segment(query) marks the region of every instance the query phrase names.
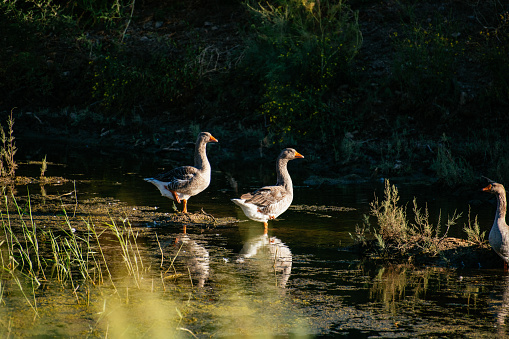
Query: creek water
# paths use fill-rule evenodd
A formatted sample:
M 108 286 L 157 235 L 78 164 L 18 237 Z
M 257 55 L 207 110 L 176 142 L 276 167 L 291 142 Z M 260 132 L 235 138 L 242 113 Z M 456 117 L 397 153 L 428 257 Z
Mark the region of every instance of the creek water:
M 274 162 L 262 159 L 249 166 L 236 167 L 232 159 L 214 167 L 210 188 L 190 199 L 188 207 L 190 212 L 204 211 L 216 217 L 235 217 L 241 221 L 230 225 L 206 228 L 187 225 L 184 235 L 183 226 L 136 225 L 157 236 L 166 253 L 146 254 L 155 261 L 160 255 L 171 261 L 177 247 L 165 246 L 174 242 L 183 244 L 179 259 L 191 261 L 187 268 L 194 278 L 192 288 L 169 288 L 160 293 L 136 292 L 134 288 L 125 291 L 122 300 L 131 300 L 111 307 L 124 310 L 117 318 L 117 325 L 99 326 L 105 315 L 104 292 L 90 292 L 97 305 L 78 306 L 70 293 L 57 288 L 48 288 L 39 304 L 41 318 L 34 320 L 25 298 L 14 292 L 4 293 L 0 310 L 3 316 L 1 333 L 16 333 L 22 336 L 84 336 L 95 337 L 118 336 L 175 335 L 181 337 L 334 337 L 357 338 L 393 337 L 404 338 L 427 337 L 460 337 L 469 338 L 505 336 L 507 332 L 505 321 L 509 308 L 509 277 L 502 269 L 492 270 L 482 269 L 468 270 L 400 265 L 382 265 L 368 261 L 344 249 L 353 243 L 351 235 L 362 220 L 375 196 L 382 200 L 384 184 L 381 180 L 330 187 L 324 185 L 317 187 L 306 186 L 305 181 L 312 173 L 306 159 L 289 162 L 289 170 L 296 188 L 292 207 L 277 220 L 270 221 L 268 234 L 264 236 L 262 224 L 248 220 L 230 200 L 242 193 L 275 181 Z M 50 162 L 46 175 L 75 179 L 79 200 L 91 197 L 110 197 L 132 206 L 156 206 L 159 211 L 173 213 L 171 201 L 161 196 L 156 188 L 142 180 L 172 166 L 161 160 L 172 156 L 155 157 L 151 154 L 126 154 L 42 143 L 25 143 L 22 139 L 18 144 L 20 161 L 42 159 L 45 154 Z M 410 203 L 415 196 L 419 206 L 429 208 L 431 222 L 435 223 L 441 212 L 442 222 L 455 211 L 464 215 L 449 231 L 449 236 L 466 237 L 462 231 L 472 197 L 455 196 L 423 184 L 397 182 L 402 204 Z M 495 212 L 494 205 L 482 203 L 471 205 L 471 216 L 477 215 L 481 227 L 489 232 Z M 17 174 L 37 176 L 40 165 L 21 165 Z M 64 185 L 47 189 L 63 193 L 74 188 Z M 23 330 L 11 331 L 23 319 L 27 322 Z M 207 150 L 214 166 L 214 145 Z M 154 236 L 146 239 L 147 248 L 154 244 Z M 186 164 L 193 160 L 183 155 Z M 179 317 L 172 319 L 176 309 Z

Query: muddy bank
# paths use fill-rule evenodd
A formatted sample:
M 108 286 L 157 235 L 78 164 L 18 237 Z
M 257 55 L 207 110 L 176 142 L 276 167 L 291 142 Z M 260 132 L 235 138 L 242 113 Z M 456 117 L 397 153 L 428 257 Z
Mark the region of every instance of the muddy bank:
M 202 209 L 198 212 L 185 214 L 180 212 L 171 213 L 159 212 L 157 207 L 143 206 L 132 206 L 124 202 L 108 197 L 99 197 L 88 199 L 81 199 L 74 191 L 60 195 L 33 194 L 29 196 L 15 195 L 15 200 L 8 192 L 3 204 L 0 208 L 10 220 L 17 221 L 24 220 L 37 226 L 50 229 L 55 228 L 59 229 L 66 224 L 77 231 L 88 231 L 88 224 L 93 224 L 98 227 L 107 227 L 112 224 L 125 225 L 136 227 L 139 233 L 151 232 L 150 228 L 157 227 L 174 228 L 180 230 L 183 225 L 193 226 L 197 229 L 208 229 L 218 227 L 228 227 L 240 221 L 232 217 L 215 217 Z
M 437 252 L 428 251 L 418 244 L 406 244 L 407 248 L 402 252 L 402 244 L 386 242 L 383 249 L 376 240 L 371 240 L 351 246 L 342 248 L 342 250 L 355 253 L 367 260 L 384 264 L 408 264 L 418 266 L 430 266 L 457 269 L 500 269 L 504 267 L 503 261 L 491 248 L 487 243 L 479 244 L 466 240 L 450 237 L 438 241 L 437 247 Z

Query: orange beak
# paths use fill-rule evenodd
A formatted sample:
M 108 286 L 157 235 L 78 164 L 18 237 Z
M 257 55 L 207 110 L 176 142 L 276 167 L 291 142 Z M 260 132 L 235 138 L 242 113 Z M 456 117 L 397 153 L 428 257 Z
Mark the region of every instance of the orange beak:
M 295 154 L 295 158 L 303 158 L 305 157 L 296 151 Z
M 483 188 L 482 191 L 490 191 L 492 188 L 492 184 L 489 184 L 489 185 Z
M 218 140 L 212 136 L 210 136 L 210 140 L 208 141 L 213 142 L 218 142 Z

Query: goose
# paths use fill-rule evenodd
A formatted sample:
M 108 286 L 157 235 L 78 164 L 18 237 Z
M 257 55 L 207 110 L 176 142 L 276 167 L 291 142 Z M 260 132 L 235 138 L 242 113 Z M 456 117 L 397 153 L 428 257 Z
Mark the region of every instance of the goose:
M 507 271 L 507 265 L 509 261 L 509 228 L 506 222 L 507 203 L 506 198 L 506 192 L 503 185 L 492 181 L 488 186 L 484 187 L 483 191 L 495 194 L 497 198 L 497 208 L 494 222 L 489 235 L 489 242 L 494 251 L 504 260 L 504 267 Z
M 248 218 L 255 221 L 263 222 L 265 231 L 266 232 L 268 228 L 268 220 L 276 218 L 288 209 L 292 202 L 293 198 L 293 188 L 292 181 L 287 168 L 288 161 L 299 158 L 305 157 L 292 148 L 285 148 L 280 154 L 276 162 L 277 183 L 273 186 L 265 186 L 253 192 L 244 194 L 238 199 L 231 199 L 231 201 L 240 207 Z
M 194 166 L 182 166 L 174 169 L 168 172 L 162 173 L 152 178 L 145 178 L 144 180 L 153 184 L 157 187 L 162 195 L 171 199 L 178 203 L 183 202 L 183 213 L 187 213 L 187 202 L 189 198 L 198 194 L 205 190 L 209 186 L 211 179 L 211 167 L 206 155 L 206 145 L 210 142 L 219 142 L 209 132 L 201 132 L 198 136 L 195 147 Z

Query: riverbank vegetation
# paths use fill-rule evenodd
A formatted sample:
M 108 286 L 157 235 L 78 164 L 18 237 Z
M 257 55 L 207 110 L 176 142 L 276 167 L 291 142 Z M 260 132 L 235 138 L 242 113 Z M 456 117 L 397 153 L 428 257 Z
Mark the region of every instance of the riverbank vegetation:
M 218 129 L 233 145 L 247 136 L 256 137 L 248 147 L 280 148 L 286 145 L 309 149 L 315 163 L 321 163 L 313 170 L 330 173 L 391 176 L 424 173 L 449 186 L 471 185 L 481 173 L 504 182 L 508 167 L 507 112 L 509 105 L 509 67 L 506 62 L 509 51 L 509 6 L 499 1 L 442 2 L 438 1 L 312 1 L 276 0 L 262 3 L 251 0 L 162 2 L 157 0 L 35 1 L 5 1 L 0 4 L 0 29 L 3 37 L 0 52 L 0 89 L 4 95 L 0 103 L 0 110 L 7 113 L 12 110 L 24 127 L 20 133 L 47 134 L 67 138 L 79 133 L 87 141 L 118 143 L 128 147 L 160 148 L 171 142 L 171 133 L 191 125 L 210 130 Z
M 200 273 L 193 260 L 208 260 L 208 256 L 201 258 L 188 247 L 194 240 L 194 234 L 183 240 L 186 235 L 182 230 L 183 220 L 195 230 L 201 227 L 213 227 L 233 221 L 226 218 L 208 218 L 205 214 L 177 215 L 173 216 L 157 212 L 155 208 L 140 206 L 132 207 L 110 198 L 79 199 L 76 190 L 60 196 L 40 194 L 15 194 L 5 186 L 0 193 L 0 297 L 2 317 L 0 332 L 5 336 L 26 336 L 56 330 L 43 325 L 60 323 L 58 330 L 61 335 L 118 336 L 136 336 L 142 333 L 157 336 L 187 337 L 195 334 L 185 324 L 196 324 L 194 317 L 198 312 L 204 317 L 214 317 L 201 298 L 199 280 Z M 154 229 L 145 226 L 163 222 L 165 227 Z M 224 310 L 215 320 L 230 316 L 228 310 Z
M 491 249 L 486 238 L 477 221 L 477 215 L 473 219 L 469 211 L 467 220 L 462 229 L 466 235 L 460 239 L 447 236 L 450 228 L 458 223 L 463 214 L 454 211 L 452 215 L 448 215 L 445 224 L 440 211 L 435 222 L 431 221 L 427 205 L 423 208 L 418 206 L 417 200 L 414 196 L 411 211 L 408 211 L 408 206 L 399 204 L 400 199 L 397 187 L 386 180 L 382 200 L 377 197 L 370 203 L 370 213 L 364 217 L 363 225 L 356 227 L 356 232 L 350 235 L 356 243 L 352 248 L 370 257 L 399 263 L 426 264 L 449 267 L 460 268 L 470 267 L 481 268 L 498 267 L 503 263 Z

